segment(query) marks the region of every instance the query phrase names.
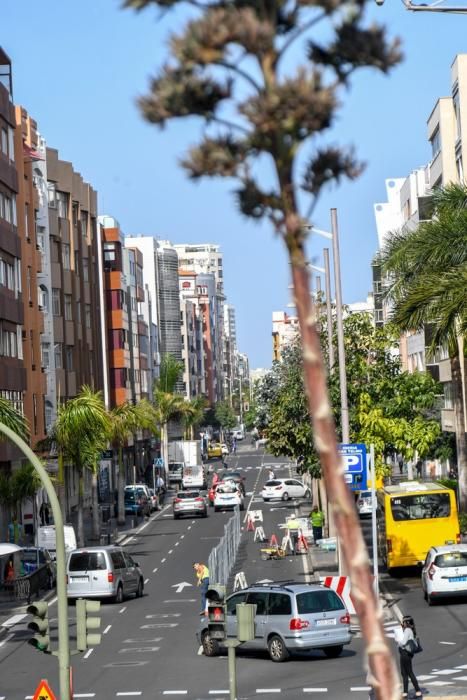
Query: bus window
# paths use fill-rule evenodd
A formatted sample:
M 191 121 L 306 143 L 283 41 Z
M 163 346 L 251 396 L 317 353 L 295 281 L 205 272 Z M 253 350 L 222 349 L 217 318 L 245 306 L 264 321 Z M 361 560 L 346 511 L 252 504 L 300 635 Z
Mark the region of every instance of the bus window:
M 449 517 L 451 513 L 450 497 L 448 493 L 437 493 L 433 494 L 398 496 L 391 499 L 391 508 L 393 519 L 397 521 L 417 520 L 435 518 Z

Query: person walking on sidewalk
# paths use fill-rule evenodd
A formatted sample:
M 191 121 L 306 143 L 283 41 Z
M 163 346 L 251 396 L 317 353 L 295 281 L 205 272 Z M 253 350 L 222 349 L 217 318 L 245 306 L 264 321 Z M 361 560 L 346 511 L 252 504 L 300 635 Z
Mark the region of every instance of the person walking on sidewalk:
M 317 541 L 322 539 L 323 535 L 323 529 L 325 522 L 325 517 L 323 512 L 315 505 L 312 510 L 310 514 L 311 523 L 313 532 L 313 538 L 316 546 Z
M 415 697 L 422 697 L 422 693 L 416 677 L 412 667 L 413 652 L 410 651 L 411 641 L 416 642 L 416 630 L 414 620 L 411 616 L 405 615 L 402 620 L 401 627 L 396 629 L 394 635 L 395 640 L 398 646 L 400 658 L 400 667 L 403 685 L 403 698 L 408 698 L 408 683 L 409 677 L 415 690 Z
M 201 590 L 201 610 L 200 615 L 205 615 L 206 613 L 207 602 L 206 595 L 209 585 L 209 570 L 207 566 L 201 563 L 195 562 L 193 565 L 196 574 L 197 580 L 197 584 Z

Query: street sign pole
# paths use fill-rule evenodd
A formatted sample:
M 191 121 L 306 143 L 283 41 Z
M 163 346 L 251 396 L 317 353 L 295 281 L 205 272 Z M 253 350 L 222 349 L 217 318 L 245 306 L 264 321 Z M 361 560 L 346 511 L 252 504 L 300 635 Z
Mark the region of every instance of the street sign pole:
M 377 506 L 376 499 L 376 472 L 375 465 L 374 444 L 371 444 L 370 448 L 371 482 L 372 510 L 372 540 L 373 562 L 374 588 L 376 597 L 379 598 L 379 578 L 378 555 L 377 528 L 376 510 Z

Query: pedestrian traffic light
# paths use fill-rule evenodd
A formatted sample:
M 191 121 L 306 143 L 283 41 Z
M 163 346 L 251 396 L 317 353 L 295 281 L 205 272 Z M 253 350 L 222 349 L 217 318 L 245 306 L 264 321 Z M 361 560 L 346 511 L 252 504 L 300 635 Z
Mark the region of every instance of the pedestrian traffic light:
M 28 624 L 28 629 L 29 629 L 35 632 L 34 636 L 28 640 L 28 644 L 45 653 L 50 653 L 49 649 L 50 645 L 49 633 L 48 604 L 47 602 L 38 602 L 27 607 L 27 613 L 32 614 L 34 619 Z
M 101 602 L 97 601 L 93 601 L 79 598 L 76 602 L 77 651 L 84 651 L 91 647 L 95 646 L 101 643 L 101 633 L 94 633 L 88 634 L 88 630 L 99 630 L 101 623 L 101 617 L 87 617 L 91 613 L 96 613 L 100 611 Z
M 226 590 L 225 586 L 215 584 L 209 587 L 206 593 L 208 616 L 208 628 L 211 639 L 223 640 L 227 638 L 226 623 L 226 603 L 225 598 L 226 594 Z

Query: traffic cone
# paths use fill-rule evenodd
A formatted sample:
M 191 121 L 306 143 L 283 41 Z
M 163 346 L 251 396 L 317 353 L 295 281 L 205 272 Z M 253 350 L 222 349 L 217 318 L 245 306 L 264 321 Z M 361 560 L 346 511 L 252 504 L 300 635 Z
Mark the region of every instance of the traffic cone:
M 272 534 L 270 540 L 269 545 L 270 547 L 274 546 L 278 546 L 278 543 L 277 538 L 275 534 Z
M 247 526 L 247 531 L 253 531 L 255 530 L 254 523 L 251 517 L 248 517 Z

